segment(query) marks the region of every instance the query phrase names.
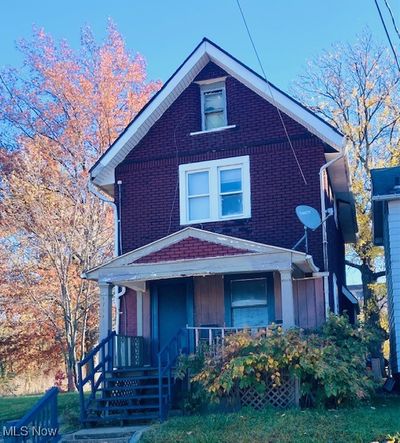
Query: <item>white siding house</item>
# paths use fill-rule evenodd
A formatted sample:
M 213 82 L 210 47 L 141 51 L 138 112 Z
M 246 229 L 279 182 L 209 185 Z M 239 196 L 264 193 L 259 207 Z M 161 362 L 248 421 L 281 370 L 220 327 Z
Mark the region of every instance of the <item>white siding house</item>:
M 390 360 L 393 373 L 400 375 L 400 167 L 377 169 L 372 171 L 373 193 L 373 209 L 374 241 L 376 245 L 383 245 L 385 250 L 386 275 L 388 302 L 388 307 L 390 343 Z

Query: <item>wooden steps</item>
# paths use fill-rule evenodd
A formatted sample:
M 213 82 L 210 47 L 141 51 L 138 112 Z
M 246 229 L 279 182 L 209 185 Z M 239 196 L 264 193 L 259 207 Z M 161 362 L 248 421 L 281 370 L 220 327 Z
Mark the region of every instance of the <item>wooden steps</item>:
M 143 368 L 127 368 L 114 370 L 106 373 L 104 385 L 99 390 L 87 409 L 87 413 L 83 423 L 88 426 L 143 424 L 160 419 L 159 396 L 159 385 L 158 368 L 145 367 Z M 162 402 L 168 402 L 168 389 L 167 378 L 163 377 Z

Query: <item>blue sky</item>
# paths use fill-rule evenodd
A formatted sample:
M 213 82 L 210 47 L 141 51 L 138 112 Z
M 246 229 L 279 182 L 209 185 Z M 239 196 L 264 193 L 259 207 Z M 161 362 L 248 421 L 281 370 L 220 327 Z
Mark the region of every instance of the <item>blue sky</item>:
M 33 24 L 40 26 L 57 38 L 66 38 L 74 48 L 79 46 L 80 28 L 88 23 L 99 40 L 103 38 L 108 18 L 112 18 L 125 38 L 128 48 L 144 55 L 147 60 L 149 78 L 165 81 L 204 36 L 211 39 L 255 70 L 259 68 L 248 38 L 235 0 L 148 0 L 144 1 L 132 0 L 71 0 L 65 1 L 41 0 L 2 1 L 0 29 L 0 66 L 9 65 L 17 66 L 22 61 L 15 47 L 15 41 L 22 37 L 29 38 Z M 369 0 L 240 0 L 269 80 L 287 91 L 292 81 L 301 73 L 305 63 L 336 42 L 351 42 L 368 26 L 377 41 L 387 44 L 374 2 Z M 398 22 L 400 22 L 400 1 L 389 0 Z M 353 271 L 349 274 L 350 282 L 357 281 L 357 275 Z M 382 10 L 386 12 L 383 1 L 379 0 Z
M 147 58 L 149 77 L 165 81 L 186 56 L 205 35 L 253 68 L 259 70 L 237 8 L 236 0 L 148 0 L 144 1 L 132 0 L 70 0 L 66 1 L 42 0 L 2 1 L 0 32 L 0 65 L 20 63 L 20 59 L 15 49 L 15 41 L 21 37 L 29 37 L 33 23 L 43 27 L 56 37 L 65 38 L 74 46 L 78 46 L 80 28 L 86 24 L 90 25 L 99 39 L 103 38 L 108 16 L 112 18 L 118 26 L 131 50 L 140 52 Z M 242 5 L 269 79 L 285 90 L 301 71 L 307 60 L 317 55 L 323 49 L 338 41 L 351 41 L 368 25 L 377 39 L 386 42 L 373 0 L 241 0 Z M 397 0 L 388 0 L 399 17 L 400 4 Z

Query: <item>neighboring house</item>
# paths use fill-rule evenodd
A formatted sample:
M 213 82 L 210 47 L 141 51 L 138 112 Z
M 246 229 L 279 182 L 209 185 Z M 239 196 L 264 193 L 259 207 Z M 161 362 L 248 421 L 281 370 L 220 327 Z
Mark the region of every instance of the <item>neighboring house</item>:
M 295 327 L 316 328 L 324 322 L 329 311 L 337 313 L 347 311 L 353 320 L 357 302 L 346 287 L 344 256 L 345 243 L 355 242 L 357 229 L 347 161 L 343 153 L 345 140 L 342 134 L 213 43 L 205 38 L 91 169 L 91 183 L 115 201 L 119 220 L 119 256 L 97 268 L 87 271 L 83 277 L 99 282 L 101 311 L 100 338 L 105 340 L 112 328 L 112 289 L 116 286 L 126 289 L 118 304 L 119 317 L 117 335 L 142 337 L 141 363 L 155 367 L 164 365 L 158 354 L 164 347 L 169 353 L 180 328 L 186 333 L 187 344 L 185 351 L 194 350 L 202 338 L 213 341 L 231 331 L 246 327 L 261 328 L 275 322 L 286 328 Z M 326 216 L 331 208 L 334 214 L 323 225 L 308 235 L 308 253 L 304 252 L 304 245 L 292 250 L 305 231 L 294 213 L 297 205 L 310 205 Z M 277 108 L 281 111 L 292 144 L 287 139 Z
M 371 170 L 372 177 L 373 225 L 374 243 L 379 246 L 384 246 L 385 252 L 386 276 L 387 291 L 390 346 L 390 361 L 392 371 L 397 380 L 400 380 L 400 167 L 394 167 Z

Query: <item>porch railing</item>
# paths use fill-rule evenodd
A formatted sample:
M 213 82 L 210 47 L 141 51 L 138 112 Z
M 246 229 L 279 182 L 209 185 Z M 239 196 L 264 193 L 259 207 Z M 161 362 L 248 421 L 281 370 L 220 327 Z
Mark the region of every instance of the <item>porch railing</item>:
M 80 402 L 80 417 L 82 424 L 87 416 L 86 412 L 90 403 L 96 396 L 96 394 L 106 379 L 106 373 L 115 369 L 128 368 L 135 368 L 143 366 L 144 352 L 144 346 L 143 337 L 118 335 L 113 331 L 87 354 L 78 364 L 78 375 Z
M 87 409 L 90 403 L 96 396 L 98 390 L 106 377 L 106 372 L 113 370 L 114 354 L 114 338 L 117 334 L 113 331 L 88 353 L 78 364 L 78 374 L 80 405 L 80 419 L 82 424 L 85 420 L 87 415 Z M 90 385 L 89 394 L 85 397 L 85 387 L 88 383 Z
M 187 329 L 190 342 L 193 343 L 193 353 L 206 352 L 210 354 L 215 355 L 223 351 L 224 343 L 227 336 L 240 332 L 246 331 L 253 335 L 266 335 L 269 327 L 267 324 L 267 326 L 253 327 L 235 327 L 203 326 L 187 326 L 186 329 Z
M 180 329 L 177 333 L 161 350 L 157 355 L 158 361 L 159 392 L 159 406 L 160 420 L 163 421 L 166 417 L 170 403 L 172 399 L 172 369 L 180 355 L 189 353 L 189 337 L 187 329 Z M 164 386 L 165 377 L 167 380 L 167 395 L 165 396 L 164 392 L 165 384 Z
M 8 422 L 3 426 L 3 433 L 4 443 L 19 443 L 23 442 L 36 443 L 54 443 L 60 441 L 58 418 L 57 399 L 57 395 L 59 391 L 57 387 L 51 387 L 44 395 L 21 419 Z

